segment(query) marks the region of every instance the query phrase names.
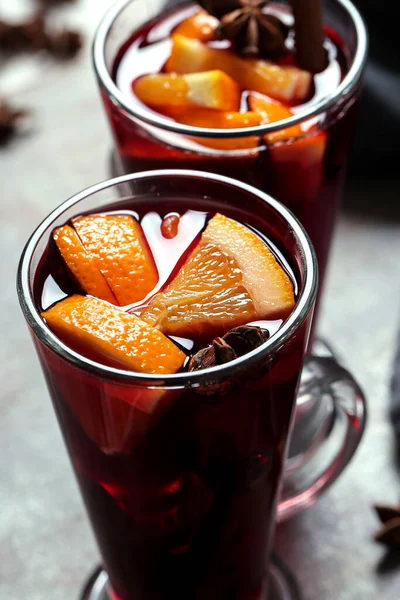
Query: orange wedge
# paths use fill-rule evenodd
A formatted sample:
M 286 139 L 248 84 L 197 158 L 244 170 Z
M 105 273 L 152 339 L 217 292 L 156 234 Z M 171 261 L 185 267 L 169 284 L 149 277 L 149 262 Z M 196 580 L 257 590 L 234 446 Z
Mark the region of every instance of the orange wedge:
M 155 425 L 159 418 L 174 401 L 177 393 L 158 388 L 152 389 L 116 383 L 89 377 L 84 373 L 78 370 L 66 370 L 61 364 L 53 362 L 54 373 L 53 382 L 58 394 L 63 399 L 87 436 L 93 442 L 105 453 L 109 454 L 122 453 L 129 453 L 135 445 L 140 444 L 144 434 Z
M 66 343 L 90 356 L 97 355 L 123 368 L 143 373 L 154 374 L 174 373 L 180 369 L 187 356 L 171 341 L 160 332 L 135 316 L 124 312 L 96 298 L 73 295 L 60 302 L 42 314 L 51 330 Z
M 186 19 L 174 30 L 173 34 L 177 34 L 185 36 L 189 38 L 194 38 L 204 42 L 208 42 L 214 39 L 214 35 L 219 23 L 218 19 L 203 10 L 200 10 L 190 17 Z
M 315 133 L 311 133 L 300 139 L 272 146 L 269 150 L 274 166 L 273 172 L 274 176 L 273 195 L 290 208 L 297 210 L 299 205 L 304 205 L 304 201 L 311 202 L 321 190 L 324 174 L 324 159 L 327 142 L 327 136 L 325 131 L 320 131 Z
M 260 115 L 263 124 L 266 124 L 280 121 L 293 116 L 292 112 L 287 106 L 271 101 L 264 96 L 253 94 L 251 94 L 248 100 L 250 109 L 259 115 Z M 266 136 L 267 141 L 271 144 L 279 141 L 283 141 L 292 138 L 302 137 L 303 133 L 300 125 L 296 125 L 287 128 L 281 131 L 271 133 Z
M 243 77 L 243 82 L 247 90 L 253 90 L 264 94 L 282 102 L 300 102 L 306 100 L 309 96 L 312 83 L 312 77 L 311 73 L 295 66 L 287 65 L 280 65 L 265 60 L 255 59 L 246 60 L 247 68 Z
M 129 215 L 95 215 L 81 217 L 73 221 L 73 225 L 87 251 L 92 255 L 99 269 L 104 276 L 120 305 L 126 305 L 143 300 L 148 293 L 153 290 L 158 281 L 158 273 L 152 256 L 145 239 L 139 223 Z
M 141 318 L 167 334 L 182 336 L 198 336 L 210 338 L 214 335 L 219 335 L 234 327 L 259 319 L 275 319 L 287 317 L 295 305 L 293 286 L 288 276 L 267 247 L 256 234 L 246 227 L 218 213 L 209 223 L 203 233 L 200 241 L 175 278 L 164 291 L 156 296 L 142 312 Z
M 312 200 L 319 191 L 323 178 L 323 161 L 325 153 L 327 140 L 326 132 L 311 129 L 307 132 L 299 125 L 295 125 L 276 132 L 271 133 L 265 136 L 266 144 L 271 145 L 269 151 L 274 163 L 274 179 L 273 192 L 279 200 L 293 208 L 299 200 Z M 249 98 L 249 105 L 251 109 L 261 116 L 263 123 L 277 122 L 294 115 L 288 107 L 275 103 L 264 97 L 252 94 Z
M 175 119 L 182 123 L 197 127 L 205 128 L 230 129 L 244 128 L 259 125 L 263 118 L 255 112 L 248 111 L 244 113 L 232 111 L 217 111 L 205 109 L 198 109 L 179 112 L 175 113 Z
M 56 229 L 53 233 L 53 237 L 63 259 L 66 264 L 84 291 L 91 295 L 114 304 L 119 305 L 106 280 L 98 268 L 94 259 L 86 250 L 79 238 L 75 230 L 71 227 L 67 225 Z
M 151 422 L 151 417 L 131 404 L 126 403 L 119 397 L 118 393 L 111 395 L 108 384 L 103 387 L 90 384 L 89 380 L 75 378 L 72 386 L 70 380 L 59 377 L 55 385 L 59 387 L 63 398 L 76 419 L 88 437 L 106 454 L 128 453 L 149 427 Z M 131 396 L 133 401 L 137 394 L 142 394 L 141 390 L 131 388 Z M 156 390 L 149 390 L 150 394 Z
M 174 117 L 176 121 L 192 126 L 202 128 L 231 129 L 245 128 L 259 125 L 263 119 L 255 112 L 245 112 L 247 113 L 215 111 L 206 109 L 198 109 L 174 113 Z M 259 138 L 254 136 L 242 138 L 223 139 L 211 138 L 194 138 L 197 143 L 209 147 L 221 150 L 244 150 L 256 148 L 259 144 Z
M 191 39 L 182 35 L 174 34 L 172 38 L 172 51 L 165 68 L 168 73 L 185 74 L 218 69 L 224 72 L 238 82 L 241 89 L 255 91 L 284 102 L 294 102 L 304 100 L 309 94 L 312 81 L 311 73 L 292 66 L 281 66 L 264 60 L 242 59 L 230 51 L 209 46 L 196 39 Z
M 170 74 L 152 74 L 141 77 L 133 83 L 133 91 L 144 104 L 154 107 L 166 106 L 187 108 L 194 107 L 201 107 L 229 111 L 238 111 L 240 107 L 241 91 L 238 84 L 221 70 L 215 70 L 184 75 Z

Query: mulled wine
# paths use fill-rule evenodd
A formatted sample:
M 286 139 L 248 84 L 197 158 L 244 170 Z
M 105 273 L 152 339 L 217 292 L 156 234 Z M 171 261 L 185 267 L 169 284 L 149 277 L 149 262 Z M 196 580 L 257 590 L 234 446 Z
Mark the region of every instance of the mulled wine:
M 102 198 L 94 211 L 96 192 L 70 205 L 47 224 L 41 234 L 48 243 L 35 245 L 31 294 L 36 321 L 46 336 L 33 335 L 51 395 L 115 597 L 120 600 L 187 597 L 259 599 L 266 589 L 269 557 L 279 486 L 311 318 L 316 285 L 312 253 L 295 220 L 288 230 L 289 215 L 275 204 L 228 180 L 216 182 L 203 174 L 164 173 L 139 175 L 137 192 L 116 202 Z M 150 290 L 151 273 L 156 274 Z

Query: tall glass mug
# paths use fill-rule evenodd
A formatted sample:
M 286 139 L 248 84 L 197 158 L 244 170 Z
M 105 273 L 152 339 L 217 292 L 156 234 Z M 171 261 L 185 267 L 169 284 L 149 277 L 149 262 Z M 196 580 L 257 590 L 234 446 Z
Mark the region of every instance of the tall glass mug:
M 150 27 L 159 21 L 166 10 L 178 11 L 183 9 L 170 6 L 186 3 L 161 0 L 119 0 L 106 15 L 97 30 L 93 50 L 94 66 L 105 108 L 114 137 L 118 156 L 116 171 L 126 173 L 162 168 L 176 168 L 199 169 L 236 178 L 272 195 L 292 210 L 308 232 L 317 254 L 321 285 L 324 278 L 334 227 L 339 198 L 342 191 L 349 148 L 352 140 L 361 81 L 366 55 L 366 32 L 359 13 L 349 0 L 328 0 L 324 3 L 326 30 L 340 52 L 343 79 L 335 89 L 324 95 L 324 77 L 329 77 L 332 73 L 326 72 L 316 80 L 316 86 L 322 89 L 322 94 L 303 106 L 293 117 L 277 122 L 245 129 L 215 129 L 194 127 L 178 123 L 148 109 L 142 104 L 134 101 L 131 94 L 116 83 L 118 68 L 136 33 L 142 32 L 135 42 L 139 44 Z M 157 52 L 150 51 L 139 60 L 148 61 L 149 69 L 157 70 L 161 65 Z M 165 24 L 153 30 L 149 42 L 155 42 L 169 34 Z M 295 124 L 300 124 L 303 133 L 293 138 L 293 130 L 285 139 L 284 130 Z M 189 3 L 185 14 L 191 15 L 195 5 Z M 276 5 L 289 12 L 288 3 L 282 2 Z
M 193 598 L 248 600 L 266 598 L 271 543 L 277 516 L 277 506 L 296 399 L 317 290 L 317 267 L 314 251 L 301 225 L 285 207 L 256 189 L 224 177 L 184 170 L 147 172 L 122 177 L 94 186 L 71 198 L 50 214 L 34 233 L 23 252 L 18 275 L 18 292 L 21 306 L 30 329 L 69 454 L 112 588 L 101 579 L 88 597 L 139 600 Z M 191 209 L 220 212 L 258 230 L 284 255 L 297 285 L 297 304 L 285 323 L 262 346 L 229 363 L 201 371 L 164 375 L 145 375 L 100 364 L 76 352 L 54 335 L 41 317 L 39 303 L 44 284 L 43 265 L 49 260 L 48 243 L 54 229 L 80 214 L 110 210 L 157 211 L 160 206 L 174 206 L 177 212 Z M 348 408 L 357 433 L 347 432 L 346 441 L 327 472 L 285 500 L 288 511 L 288 503 L 304 505 L 322 488 L 338 464 L 348 460 L 357 444 L 362 427 L 358 391 L 348 375 L 322 358 L 313 358 L 305 393 L 311 393 L 313 379 L 322 394 L 333 382 L 353 386 L 353 408 Z M 290 586 L 280 574 L 279 584 L 274 577 L 276 597 L 290 597 Z

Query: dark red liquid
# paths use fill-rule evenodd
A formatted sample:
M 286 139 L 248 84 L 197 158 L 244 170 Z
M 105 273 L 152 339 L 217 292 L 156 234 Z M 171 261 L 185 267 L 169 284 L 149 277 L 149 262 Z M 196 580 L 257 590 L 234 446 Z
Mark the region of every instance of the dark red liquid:
M 310 147 L 303 149 L 300 143 L 295 147 L 291 142 L 284 144 L 289 152 L 266 144 L 264 140 L 260 138 L 258 150 L 251 149 L 237 153 L 230 151 L 213 151 L 186 139 L 181 134 L 172 134 L 135 122 L 103 93 L 103 100 L 111 124 L 123 170 L 128 173 L 163 168 L 185 168 L 217 173 L 238 179 L 272 195 L 291 209 L 304 225 L 311 238 L 317 254 L 320 270 L 320 281 L 323 281 L 332 237 L 339 198 L 342 190 L 348 151 L 354 128 L 355 104 L 358 93 L 357 89 L 328 110 L 317 126 L 324 137 L 324 148 L 320 157 L 316 160 L 307 158 Z M 190 7 L 166 16 L 134 33 L 121 47 L 115 59 L 112 74 L 128 103 L 138 103 L 131 89 L 131 82 L 142 74 L 161 71 L 169 53 L 169 32 L 190 13 Z M 314 77 L 313 96 L 307 100 L 307 106 L 331 94 L 336 88 L 347 71 L 347 50 L 343 41 L 331 30 L 327 31 L 326 45 L 329 57 L 329 65 L 325 72 Z M 295 112 L 301 112 L 304 105 L 292 107 Z M 244 106 L 246 111 L 246 93 L 243 94 Z
M 161 391 L 110 380 L 75 366 L 36 341 L 43 368 L 103 559 L 117 597 L 122 600 L 187 599 L 221 599 L 261 600 L 266 580 L 278 489 L 309 325 L 309 316 L 295 333 L 273 353 L 252 367 L 229 373 L 229 387 L 212 395 L 205 395 L 197 388 Z M 300 266 L 299 250 L 284 233 L 279 219 L 270 218 L 266 229 L 262 211 L 250 215 L 250 207 L 203 199 L 146 199 L 142 202 L 119 204 L 118 211 L 134 208 L 144 226 L 149 215 L 185 214 L 187 210 L 204 211 L 202 225 L 217 210 L 256 229 L 293 276 L 294 285 L 302 286 L 304 274 Z M 50 243 L 37 270 L 34 285 L 35 297 L 39 307 L 60 297 L 54 285 L 68 294 L 80 291 L 65 270 L 55 248 Z M 180 261 L 175 258 L 166 270 L 171 270 Z

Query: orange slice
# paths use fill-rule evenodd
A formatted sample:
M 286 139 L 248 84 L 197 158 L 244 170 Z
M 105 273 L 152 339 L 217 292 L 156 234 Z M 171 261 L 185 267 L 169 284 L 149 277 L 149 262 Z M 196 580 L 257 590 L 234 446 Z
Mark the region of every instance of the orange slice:
M 218 19 L 203 10 L 200 10 L 190 17 L 186 19 L 174 30 L 173 34 L 177 34 L 185 36 L 189 38 L 194 38 L 204 42 L 208 42 L 214 39 L 214 35 L 219 23 Z
M 182 336 L 210 336 L 221 334 L 234 327 L 259 319 L 275 319 L 287 317 L 294 306 L 294 295 L 293 286 L 288 276 L 267 247 L 256 234 L 246 227 L 218 213 L 209 223 L 203 233 L 200 241 L 175 278 L 165 290 L 156 296 L 142 312 L 141 318 L 167 334 Z
M 126 215 L 92 215 L 74 219 L 73 225 L 87 251 L 93 256 L 97 265 L 117 299 L 120 305 L 127 305 L 143 300 L 148 293 L 153 290 L 158 281 L 158 274 L 154 261 L 143 234 L 140 224 L 133 217 Z
M 73 384 L 71 384 L 71 372 L 66 373 L 61 370 L 57 375 L 55 385 L 60 391 L 61 395 L 88 438 L 92 440 L 105 454 L 127 454 L 143 440 L 143 436 L 155 425 L 164 412 L 174 401 L 176 397 L 175 392 L 158 389 L 149 389 L 115 384 L 104 381 L 100 382 L 80 375 L 77 371 L 73 375 Z
M 181 368 L 185 360 L 186 356 L 176 345 L 157 330 L 133 315 L 122 311 L 96 298 L 73 295 L 60 302 L 42 314 L 48 325 L 56 335 L 72 347 L 90 355 L 95 354 L 124 368 L 143 373 L 156 374 L 174 373 Z
M 244 113 L 215 111 L 206 109 L 199 109 L 174 113 L 174 117 L 176 121 L 192 126 L 202 128 L 231 129 L 245 128 L 259 125 L 263 119 L 255 112 L 248 112 Z M 242 150 L 253 149 L 259 146 L 259 138 L 254 136 L 230 139 L 204 138 L 197 137 L 193 139 L 198 143 L 205 146 L 221 150 Z
M 304 100 L 309 94 L 312 81 L 311 73 L 292 66 L 281 66 L 264 60 L 242 59 L 230 51 L 209 46 L 198 40 L 175 34 L 172 38 L 172 52 L 166 64 L 166 72 L 184 74 L 218 69 L 224 72 L 238 82 L 242 90 L 252 90 L 284 102 L 294 102 Z
M 323 178 L 323 161 L 325 153 L 327 140 L 326 132 L 310 128 L 308 132 L 299 125 L 295 125 L 276 132 L 271 133 L 265 136 L 266 144 L 271 145 L 269 151 L 274 163 L 274 179 L 273 192 L 279 200 L 293 208 L 297 202 L 305 199 L 312 200 L 319 191 Z M 253 94 L 249 97 L 249 107 L 261 116 L 263 123 L 277 122 L 294 115 L 288 107 L 274 103 L 264 97 Z
M 246 85 L 246 89 L 262 93 L 275 99 L 282 102 L 294 103 L 306 100 L 309 96 L 312 83 L 312 77 L 311 73 L 294 66 L 288 65 L 280 65 L 268 61 L 256 59 L 251 59 L 246 61 L 247 65 L 247 70 L 244 76 L 244 82 Z
M 77 421 L 88 437 L 106 454 L 129 453 L 133 447 L 141 443 L 146 432 L 156 424 L 163 413 L 176 400 L 176 392 L 159 388 L 151 389 L 141 386 L 135 387 L 131 384 L 116 383 L 89 377 L 83 372 L 78 369 L 67 369 L 60 363 L 52 361 L 52 368 L 54 369 L 53 384 L 57 391 L 58 395 L 62 397 Z M 94 465 L 88 465 L 89 470 Z M 80 463 L 81 469 L 84 464 Z
M 232 111 L 216 111 L 205 109 L 198 109 L 179 112 L 175 113 L 175 119 L 181 122 L 192 126 L 206 128 L 220 128 L 233 129 L 250 127 L 255 126 L 260 124 L 262 120 L 261 116 L 255 112 L 248 111 L 244 113 Z
M 159 390 L 143 390 L 131 388 L 130 395 L 132 402 L 128 404 L 121 397 L 121 391 L 115 386 L 115 390 L 105 382 L 103 387 L 93 384 L 86 378 L 81 380 L 76 376 L 71 386 L 71 375 L 69 379 L 65 377 L 58 377 L 55 385 L 60 388 L 62 396 L 68 405 L 70 410 L 88 437 L 106 454 L 112 454 L 129 453 L 134 445 L 140 442 L 144 434 L 153 424 L 153 417 L 135 406 L 135 399 L 137 395 L 142 400 L 142 395 L 148 392 L 152 401 L 151 394 L 158 393 L 160 401 L 163 392 Z
M 274 102 L 263 96 L 251 94 L 248 100 L 250 109 L 259 115 L 260 115 L 263 124 L 266 124 L 280 121 L 293 116 L 292 112 L 287 106 Z M 303 135 L 300 125 L 296 125 L 287 128 L 281 131 L 271 133 L 266 136 L 266 140 L 271 144 L 276 142 L 299 137 Z
M 299 206 L 304 205 L 304 201 L 311 202 L 320 192 L 324 177 L 324 159 L 327 142 L 327 135 L 325 131 L 320 131 L 315 133 L 304 134 L 303 138 L 293 141 L 289 141 L 273 146 L 269 150 L 274 165 L 273 172 L 274 181 L 272 193 L 283 203 L 297 211 Z
M 133 82 L 133 90 L 140 100 L 146 105 L 156 107 L 165 106 L 189 108 L 197 106 L 219 110 L 232 111 L 238 111 L 240 107 L 241 93 L 239 86 L 233 79 L 220 70 L 214 70 L 205 72 L 184 75 L 170 74 L 153 74 L 144 76 Z
M 66 264 L 84 291 L 93 296 L 117 305 L 118 303 L 106 280 L 98 268 L 94 259 L 86 250 L 79 238 L 75 230 L 71 227 L 67 225 L 56 229 L 53 233 L 53 237 L 63 259 Z

